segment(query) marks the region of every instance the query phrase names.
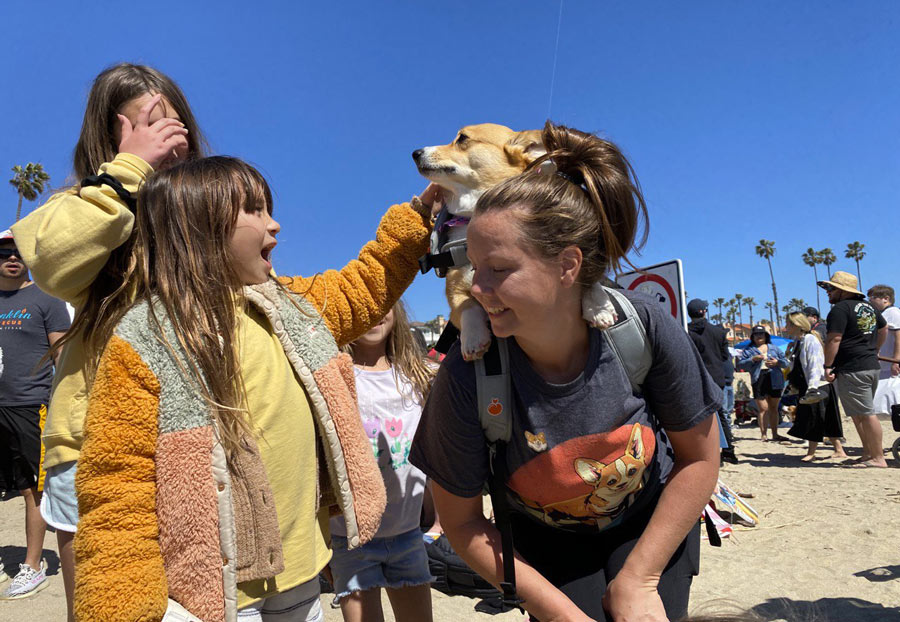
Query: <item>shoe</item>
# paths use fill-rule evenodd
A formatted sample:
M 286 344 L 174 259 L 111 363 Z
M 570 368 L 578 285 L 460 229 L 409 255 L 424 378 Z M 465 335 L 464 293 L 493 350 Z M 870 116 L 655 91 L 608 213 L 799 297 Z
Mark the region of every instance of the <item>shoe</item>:
M 739 460 L 735 454 L 734 449 L 722 449 L 720 457 L 722 462 L 726 462 L 732 464 L 738 464 Z
M 800 404 L 808 405 L 818 403 L 826 398 L 826 393 L 820 389 L 814 388 L 810 388 L 799 400 Z
M 0 600 L 12 600 L 26 598 L 31 596 L 48 586 L 48 581 L 45 573 L 46 567 L 42 560 L 40 569 L 36 570 L 32 568 L 27 564 L 23 563 L 19 565 L 19 573 L 14 577 L 9 585 L 0 596 Z
M 0 584 L 6 582 L 9 578 L 5 571 L 4 565 L 1 561 L 0 564 Z

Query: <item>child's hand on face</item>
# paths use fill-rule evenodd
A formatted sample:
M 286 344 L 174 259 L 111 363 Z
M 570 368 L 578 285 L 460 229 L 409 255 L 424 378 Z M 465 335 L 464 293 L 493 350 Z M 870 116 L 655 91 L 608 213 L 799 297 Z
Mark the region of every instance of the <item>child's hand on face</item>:
M 150 124 L 149 119 L 152 111 L 160 102 L 163 95 L 157 94 L 139 111 L 135 125 L 123 114 L 117 115 L 121 125 L 121 138 L 119 146 L 119 153 L 130 153 L 141 158 L 155 170 L 168 160 L 178 160 L 186 155 L 188 148 L 187 136 L 188 131 L 180 120 L 164 117 Z

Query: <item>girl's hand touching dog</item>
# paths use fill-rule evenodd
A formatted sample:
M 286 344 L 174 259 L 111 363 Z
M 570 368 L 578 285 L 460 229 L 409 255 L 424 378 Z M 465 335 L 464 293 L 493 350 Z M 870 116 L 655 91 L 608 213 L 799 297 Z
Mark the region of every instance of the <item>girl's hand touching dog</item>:
M 152 110 L 161 103 L 162 94 L 157 94 L 139 111 L 135 125 L 123 114 L 116 115 L 120 121 L 121 139 L 119 145 L 119 153 L 130 153 L 139 157 L 156 170 L 164 163 L 170 160 L 177 161 L 186 155 L 188 148 L 187 136 L 188 132 L 183 123 L 177 119 L 163 117 L 151 124 L 149 120 Z

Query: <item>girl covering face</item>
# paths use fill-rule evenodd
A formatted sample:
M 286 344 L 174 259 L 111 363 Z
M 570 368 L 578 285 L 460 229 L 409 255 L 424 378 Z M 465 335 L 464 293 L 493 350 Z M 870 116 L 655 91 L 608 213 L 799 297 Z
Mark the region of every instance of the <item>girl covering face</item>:
M 646 330 L 655 359 L 640 392 L 633 391 L 626 373 L 600 334 L 582 320 L 582 293 L 625 260 L 628 251 L 640 244 L 639 223 L 647 214 L 633 171 L 617 146 L 600 138 L 548 122 L 542 136 L 548 155 L 519 177 L 506 181 L 481 196 L 468 229 L 468 252 L 474 271 L 472 294 L 487 310 L 494 335 L 508 343 L 512 384 L 512 434 L 505 450 L 506 483 L 511 509 L 510 526 L 516 551 L 517 590 L 533 620 L 608 620 L 668 620 L 684 616 L 699 549 L 697 518 L 715 485 L 718 468 L 718 434 L 712 420 L 723 399 L 684 331 L 654 300 L 626 292 Z M 503 579 L 498 529 L 483 517 L 481 495 L 489 474 L 489 452 L 477 410 L 475 370 L 454 347 L 442 364 L 427 402 L 410 459 L 430 477 L 442 526 L 458 555 L 497 587 Z
M 54 387 L 44 431 L 46 482 L 40 511 L 45 521 L 56 529 L 70 622 L 73 618 L 74 563 L 73 536 L 79 519 L 74 487 L 75 472 L 83 437 L 82 431 L 89 387 L 99 360 L 86 358 L 85 349 L 98 354 L 111 335 L 104 333 L 106 310 L 119 298 L 130 299 L 133 293 L 131 277 L 135 274 L 133 205 L 139 188 L 151 172 L 185 159 L 204 156 L 207 146 L 183 92 L 172 79 L 152 67 L 123 63 L 102 71 L 92 83 L 73 162 L 75 185 L 55 195 L 13 227 L 18 244 L 39 288 L 74 305 L 76 314 L 71 328 L 52 350 L 56 355 L 63 348 L 55 374 Z

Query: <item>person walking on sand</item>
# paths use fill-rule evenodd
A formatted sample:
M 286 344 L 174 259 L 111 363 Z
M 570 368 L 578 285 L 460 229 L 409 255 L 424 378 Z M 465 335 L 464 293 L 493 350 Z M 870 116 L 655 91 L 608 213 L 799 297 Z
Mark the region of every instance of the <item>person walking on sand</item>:
M 827 317 L 827 337 L 825 345 L 825 380 L 834 384 L 845 413 L 850 416 L 859 434 L 863 448 L 858 466 L 887 467 L 883 453 L 881 425 L 874 413 L 874 396 L 877 388 L 880 371 L 877 355 L 887 336 L 887 324 L 880 311 L 867 301 L 863 293 L 858 290 L 857 278 L 848 272 L 836 271 L 829 280 L 817 282 L 827 293 L 829 301 L 833 306 Z
M 762 442 L 767 441 L 767 427 L 772 428 L 772 439 L 776 441 L 786 440 L 778 434 L 778 405 L 785 383 L 781 369 L 787 366 L 787 360 L 777 346 L 771 343 L 771 337 L 763 325 L 756 325 L 751 330 L 750 345 L 743 350 L 737 366 L 740 370 L 750 372 L 754 397 L 758 410 L 758 421 Z

